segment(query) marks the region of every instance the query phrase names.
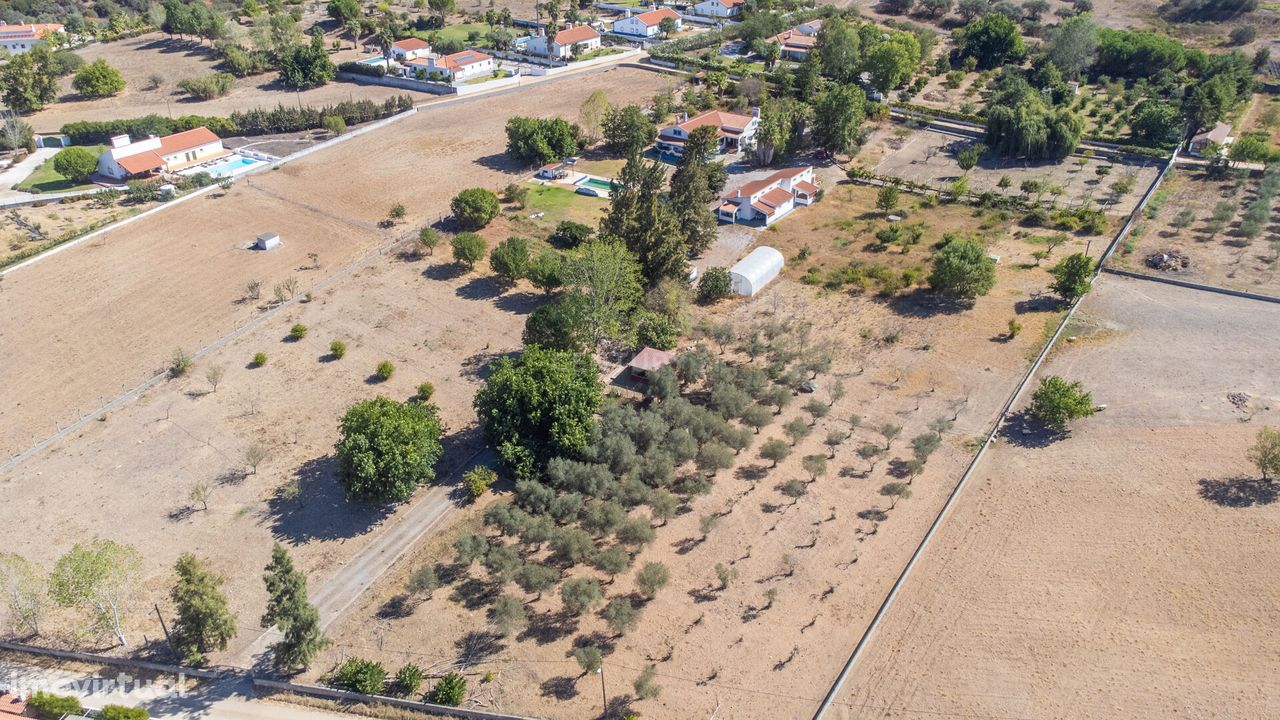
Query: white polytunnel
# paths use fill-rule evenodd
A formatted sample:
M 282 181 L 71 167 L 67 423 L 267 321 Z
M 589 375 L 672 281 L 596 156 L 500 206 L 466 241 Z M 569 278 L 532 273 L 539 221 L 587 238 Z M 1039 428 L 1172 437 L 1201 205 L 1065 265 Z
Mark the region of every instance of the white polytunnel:
M 781 272 L 784 266 L 784 258 L 781 252 L 773 248 L 762 246 L 754 250 L 730 269 L 731 284 L 733 293 L 749 297 L 756 294 Z

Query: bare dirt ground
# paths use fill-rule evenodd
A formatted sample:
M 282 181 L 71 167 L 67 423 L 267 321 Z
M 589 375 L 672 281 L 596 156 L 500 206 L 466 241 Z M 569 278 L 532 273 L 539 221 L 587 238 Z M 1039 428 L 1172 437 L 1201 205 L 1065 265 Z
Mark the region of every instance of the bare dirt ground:
M 1158 174 L 1160 165 L 1155 161 L 1133 160 L 1123 163 L 1091 157 L 1073 156 L 1062 161 L 1037 163 L 1004 160 L 987 153 L 968 174 L 970 191 L 979 193 L 987 191 L 1017 195 L 1022 182 L 1029 179 L 1061 185 L 1064 190 L 1058 201 L 1062 204 L 1075 205 L 1087 198 L 1102 206 L 1109 215 L 1122 216 L 1132 211 L 1142 194 Z M 885 123 L 872 134 L 854 163 L 874 169 L 877 174 L 891 175 L 915 182 L 926 182 L 936 186 L 946 186 L 965 175 L 956 162 L 955 154 L 979 141 L 930 130 L 911 130 L 900 125 Z M 1134 175 L 1136 191 L 1116 200 L 1108 189 L 1114 180 L 1126 174 Z M 1013 184 L 1006 190 L 1001 190 L 997 184 L 1002 176 L 1008 176 Z M 1110 174 L 1104 177 L 1096 174 L 1098 166 L 1110 166 Z
M 411 661 L 438 673 L 461 662 L 477 705 L 528 714 L 584 719 L 600 712 L 599 676 L 583 677 L 571 653 L 577 643 L 597 643 L 605 648 L 605 692 L 613 704 L 632 693 L 631 684 L 646 664 L 655 664 L 661 696 L 634 704 L 647 717 L 718 716 L 740 718 L 804 717 L 812 711 L 849 650 L 849 629 L 865 624 L 974 449 L 972 438 L 982 434 L 1042 338 L 1037 329 L 1056 316 L 1056 303 L 1033 298 L 1044 287 L 1044 272 L 1002 263 L 996 290 L 967 311 L 941 314 L 909 299 L 884 303 L 856 293 L 823 291 L 795 281 L 806 265 L 794 262 L 785 276 L 754 298 L 727 303 L 710 312 L 711 321 L 728 320 L 741 330 L 769 319 L 793 328 L 809 325 L 809 341 L 831 346 L 837 358 L 830 374 L 819 375 L 819 399 L 837 378 L 849 392 L 776 469 L 759 459 L 756 448 L 766 439 L 780 436 L 781 423 L 805 415 L 802 395 L 742 453 L 734 470 L 720 473 L 711 494 L 694 498 L 683 512 L 657 531 L 658 541 L 637 555 L 633 567 L 659 560 L 672 569 L 672 583 L 644 607 L 638 630 L 616 638 L 593 613 L 578 621 L 557 621 L 560 600 L 551 594 L 531 602 L 531 629 L 504 640 L 489 635 L 484 606 L 457 580 L 403 615 L 388 611 L 388 602 L 403 592 L 407 575 L 423 563 L 453 563 L 452 539 L 478 526 L 479 507 L 424 544 L 332 631 L 336 642 L 315 666 L 312 678 L 351 655 L 378 659 L 392 668 Z M 837 235 L 830 222 L 859 215 L 867 188 L 828 188 L 826 199 L 779 222 L 777 231 L 757 232 L 754 241 L 780 248 L 790 263 L 803 244 L 823 247 Z M 907 441 L 938 417 L 958 417 L 940 450 L 896 507 L 878 491 L 901 471 Z M 863 427 L 837 447 L 828 473 L 809 486 L 807 494 L 793 501 L 778 489 L 788 479 L 808 479 L 800 465 L 802 455 L 824 453 L 827 431 L 849 427 L 849 415 L 863 415 Z M 871 468 L 854 453 L 859 444 L 884 441 L 874 428 L 887 423 L 904 426 L 888 457 Z M 1009 258 L 1031 250 L 1005 226 L 992 230 L 992 250 Z M 881 257 L 857 244 L 833 244 L 822 262 Z M 970 215 L 971 209 L 943 207 L 919 215 L 938 227 Z M 1017 314 L 1031 330 L 1011 341 L 1001 338 L 1008 318 Z M 717 562 L 733 568 L 738 575 L 725 590 L 715 590 Z M 606 587 L 607 597 L 625 596 L 634 588 L 628 573 Z M 721 523 L 700 542 L 699 517 L 722 512 Z M 771 587 L 779 593 L 770 607 L 765 594 Z M 749 362 L 730 347 L 725 356 Z
M 1280 264 L 1280 227 L 1272 223 L 1259 237 L 1251 240 L 1238 231 L 1242 212 L 1255 197 L 1259 178 L 1255 176 L 1243 181 L 1232 178 L 1217 180 L 1207 177 L 1200 166 L 1181 166 L 1175 177 L 1163 184 L 1160 192 L 1168 191 L 1157 211 L 1143 222 L 1141 236 L 1112 257 L 1118 267 L 1154 275 L 1164 275 L 1220 287 L 1280 296 Z M 1224 231 L 1214 234 L 1208 228 L 1214 209 L 1220 202 L 1237 207 Z M 1152 268 L 1146 259 L 1155 254 L 1175 254 L 1187 258 L 1188 266 L 1181 270 Z M 1191 209 L 1194 220 L 1185 227 L 1177 227 L 1178 215 L 1186 209 Z
M 210 101 L 194 101 L 177 88 L 180 81 L 202 77 L 217 71 L 217 62 L 208 46 L 169 38 L 159 32 L 123 41 L 90 45 L 74 51 L 88 62 L 102 58 L 122 72 L 127 84 L 125 90 L 113 97 L 89 100 L 80 99 L 71 87 L 71 77 L 64 78 L 59 100 L 27 119 L 38 132 L 55 132 L 65 123 L 78 120 L 102 120 L 135 117 L 151 114 L 174 117 L 190 114 L 226 116 L 232 112 L 274 106 L 280 103 L 319 106 L 354 99 L 381 101 L 396 95 L 410 94 L 419 102 L 436 96 L 389 87 L 336 82 L 298 93 L 277 84 L 277 72 L 237 79 L 230 94 Z M 152 90 L 149 78 L 154 74 L 162 75 L 164 82 Z
M 5 212 L 0 218 L 0 261 L 52 239 L 71 234 L 81 235 L 86 228 L 99 227 L 141 212 L 151 207 L 154 203 L 126 206 L 114 204 L 108 207 L 95 207 L 91 200 L 86 199 L 79 201 L 13 208 Z M 43 237 L 31 230 L 35 225 L 44 233 Z
M 1273 677 L 1280 615 L 1274 601 L 1280 511 L 1274 485 L 1233 484 L 1235 478 L 1257 478 L 1244 453 L 1260 426 L 1280 420 L 1276 385 L 1258 358 L 1265 357 L 1280 326 L 1277 306 L 1106 275 L 1081 307 L 1076 343 L 1064 345 L 1042 372 L 1082 381 L 1106 411 L 1077 423 L 1070 437 L 1038 448 L 1001 441 L 987 457 L 905 586 L 848 682 L 836 717 L 1260 717 L 1280 703 L 1280 688 Z M 1243 410 L 1228 399 L 1229 392 L 1249 395 Z M 848 627 L 850 646 L 864 626 Z

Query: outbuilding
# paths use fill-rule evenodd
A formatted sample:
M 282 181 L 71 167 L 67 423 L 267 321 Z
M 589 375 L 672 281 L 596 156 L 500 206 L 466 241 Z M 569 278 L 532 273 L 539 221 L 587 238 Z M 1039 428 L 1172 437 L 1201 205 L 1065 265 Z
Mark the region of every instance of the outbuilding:
M 627 369 L 632 379 L 639 381 L 647 381 L 660 369 L 674 362 L 674 357 L 671 353 L 650 347 L 644 347 L 628 364 Z
M 279 247 L 281 243 L 278 233 L 272 232 L 268 232 L 257 236 L 254 246 L 256 250 L 270 250 Z
M 734 294 L 750 297 L 758 293 L 781 272 L 785 263 L 782 253 L 771 247 L 762 246 L 757 248 L 730 269 L 731 287 Z

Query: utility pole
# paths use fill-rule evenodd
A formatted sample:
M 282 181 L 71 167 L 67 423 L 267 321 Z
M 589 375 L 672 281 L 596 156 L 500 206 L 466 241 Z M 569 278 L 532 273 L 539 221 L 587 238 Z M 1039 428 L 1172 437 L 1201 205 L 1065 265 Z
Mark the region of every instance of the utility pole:
M 173 645 L 171 636 L 160 610 L 157 604 L 153 604 L 154 610 L 163 630 L 168 645 L 172 654 L 176 657 L 176 652 Z
M 603 663 L 598 667 L 596 671 L 600 676 L 601 678 L 602 706 L 602 718 L 607 712 L 607 697 L 605 683 L 605 679 L 603 671 Z

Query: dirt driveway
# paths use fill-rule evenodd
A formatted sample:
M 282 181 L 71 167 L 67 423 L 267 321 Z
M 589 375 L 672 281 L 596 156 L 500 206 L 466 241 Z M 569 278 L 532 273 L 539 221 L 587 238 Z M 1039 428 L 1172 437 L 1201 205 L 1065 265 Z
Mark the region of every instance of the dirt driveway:
M 1071 437 L 1040 448 L 1002 442 L 994 448 L 901 592 L 851 677 L 832 717 L 926 717 L 951 716 L 1065 718 L 1168 717 L 1261 717 L 1280 704 L 1280 687 L 1274 679 L 1280 622 L 1273 569 L 1280 560 L 1280 505 L 1268 489 L 1230 484 L 1232 478 L 1257 476 L 1244 455 L 1259 427 L 1280 420 L 1275 376 L 1261 361 L 1280 328 L 1280 307 L 1142 281 L 1106 276 L 1082 306 L 1074 343 L 1060 349 L 1043 371 L 1082 381 L 1108 409 L 1079 423 Z M 1247 393 L 1254 417 L 1228 400 L 1228 393 Z M 863 627 L 850 627 L 850 647 Z

